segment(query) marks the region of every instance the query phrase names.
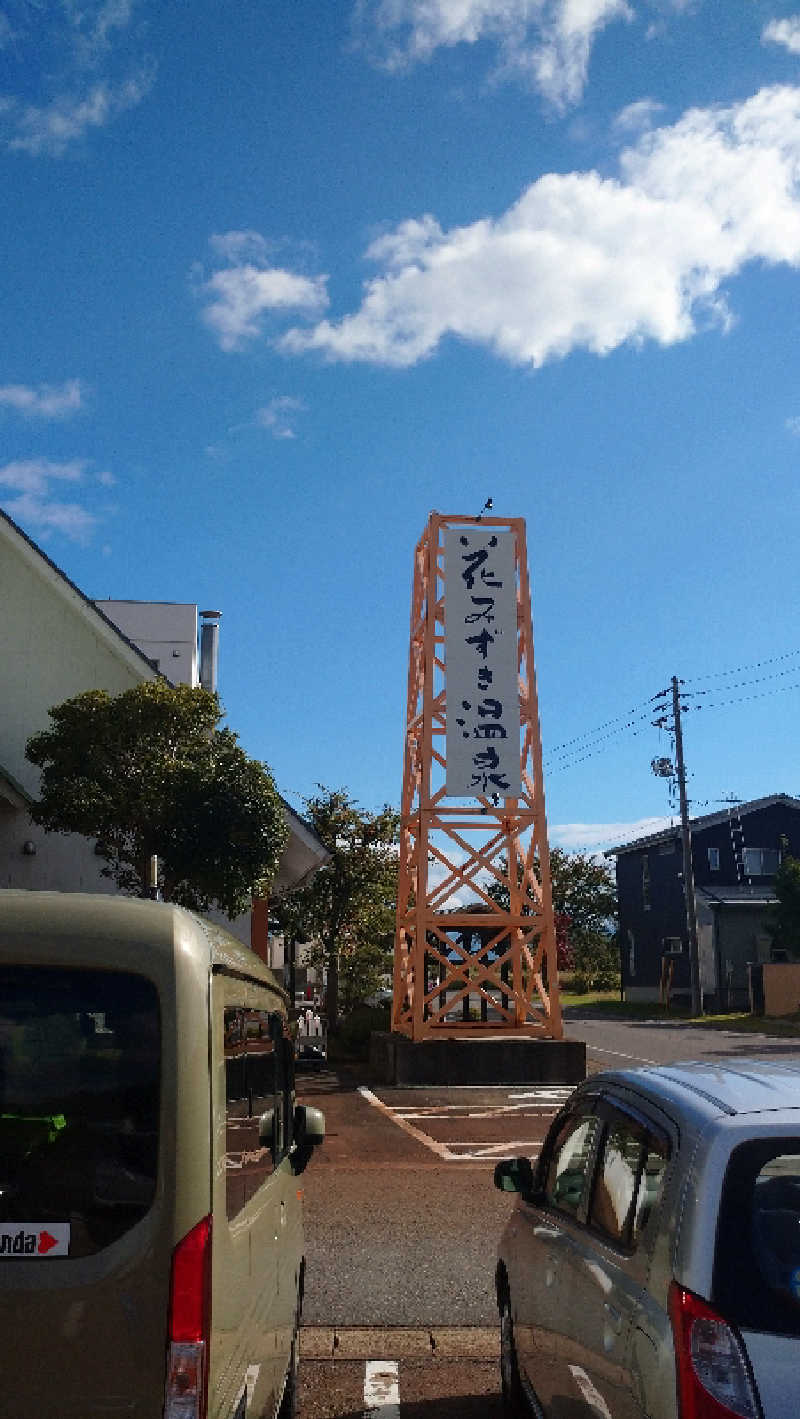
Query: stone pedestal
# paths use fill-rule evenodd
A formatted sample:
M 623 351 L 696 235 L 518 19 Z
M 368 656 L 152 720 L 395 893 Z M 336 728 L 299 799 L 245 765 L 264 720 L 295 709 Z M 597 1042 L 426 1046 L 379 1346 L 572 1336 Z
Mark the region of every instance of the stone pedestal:
M 488 1037 L 436 1038 L 414 1043 L 402 1034 L 375 1031 L 371 1036 L 369 1062 L 371 1079 L 380 1084 L 399 1086 L 424 1085 L 479 1085 L 513 1083 L 577 1084 L 586 1076 L 586 1046 L 582 1041 L 570 1040 L 533 1039 L 512 1034 Z

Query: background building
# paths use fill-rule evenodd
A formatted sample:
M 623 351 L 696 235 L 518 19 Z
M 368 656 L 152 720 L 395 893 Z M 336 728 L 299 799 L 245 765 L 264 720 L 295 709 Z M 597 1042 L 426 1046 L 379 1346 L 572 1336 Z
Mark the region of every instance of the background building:
M 102 861 L 94 854 L 94 842 L 77 835 L 47 833 L 33 823 L 28 809 L 38 793 L 39 771 L 24 758 L 28 737 L 47 726 L 49 708 L 91 688 L 118 694 L 160 674 L 168 681 L 216 689 L 218 611 L 199 613 L 195 604 L 90 600 L 13 521 L 0 511 L 0 656 L 0 888 L 71 891 L 114 892 L 116 886 L 101 874 Z M 328 855 L 311 828 L 287 803 L 283 803 L 290 834 L 273 888 L 276 895 L 314 872 Z M 267 958 L 267 902 L 254 904 L 254 912 L 226 926 Z
M 774 879 L 783 851 L 800 858 L 800 799 L 776 793 L 691 820 L 692 857 L 696 894 L 701 984 L 707 1004 L 713 1008 L 736 1009 L 749 1008 L 748 964 L 773 960 L 769 923 L 770 909 L 775 902 Z M 675 826 L 610 850 L 605 856 L 616 856 L 623 989 L 626 1000 L 657 1000 L 667 971 L 671 973 L 673 994 L 690 996 L 688 940 L 683 878 L 680 825 Z

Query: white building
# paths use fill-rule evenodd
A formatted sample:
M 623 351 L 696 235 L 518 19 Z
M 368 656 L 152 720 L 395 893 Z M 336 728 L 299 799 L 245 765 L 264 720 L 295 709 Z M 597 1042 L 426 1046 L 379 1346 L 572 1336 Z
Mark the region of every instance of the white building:
M 0 865 L 0 888 L 114 892 L 115 885 L 101 875 L 102 861 L 95 855 L 93 842 L 77 835 L 49 834 L 32 823 L 28 808 L 38 793 L 39 771 L 25 759 L 25 746 L 30 735 L 47 727 L 49 708 L 90 688 L 116 694 L 161 675 L 172 683 L 216 685 L 216 648 L 219 612 L 203 612 L 198 656 L 198 610 L 190 604 L 90 600 L 6 515 L 0 512 Z M 285 809 L 290 835 L 273 888 L 276 895 L 311 874 L 328 856 L 311 828 L 286 804 Z M 267 956 L 267 903 L 254 903 L 254 912 L 233 925 L 236 934 Z

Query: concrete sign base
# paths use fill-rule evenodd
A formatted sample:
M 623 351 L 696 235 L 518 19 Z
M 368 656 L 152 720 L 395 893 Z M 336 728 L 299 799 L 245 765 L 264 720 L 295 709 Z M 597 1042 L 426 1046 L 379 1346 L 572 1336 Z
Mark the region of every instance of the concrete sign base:
M 486 1038 L 460 1038 L 430 1039 L 415 1043 L 400 1033 L 373 1032 L 370 1039 L 370 1077 L 374 1082 L 386 1085 L 477 1085 L 532 1082 L 543 1083 L 577 1084 L 586 1076 L 586 1047 L 583 1041 L 522 1038 L 511 1034 Z

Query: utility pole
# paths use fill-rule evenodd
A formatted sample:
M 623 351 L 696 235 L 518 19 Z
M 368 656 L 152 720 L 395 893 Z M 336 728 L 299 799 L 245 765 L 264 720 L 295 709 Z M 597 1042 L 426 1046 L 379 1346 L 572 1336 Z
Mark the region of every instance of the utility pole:
M 683 750 L 679 681 L 677 677 L 672 677 L 672 701 L 676 756 L 676 772 L 679 790 L 683 863 L 683 876 L 689 948 L 692 1009 L 694 1015 L 702 1014 L 703 1007 L 701 986 L 695 893 L 684 759 Z

